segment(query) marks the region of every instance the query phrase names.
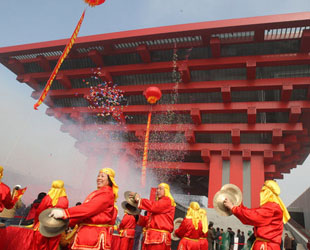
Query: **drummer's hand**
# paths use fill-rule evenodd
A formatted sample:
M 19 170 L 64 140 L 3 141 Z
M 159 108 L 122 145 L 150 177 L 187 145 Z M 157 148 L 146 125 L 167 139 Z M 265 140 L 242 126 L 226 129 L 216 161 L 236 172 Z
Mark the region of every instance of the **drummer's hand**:
M 132 192 L 129 194 L 129 198 L 133 199 L 137 202 L 141 199 L 140 195 L 138 193 Z
M 135 201 L 138 202 L 140 201 L 141 197 L 137 192 L 134 197 Z
M 65 215 L 64 211 L 63 209 L 55 208 L 56 209 L 52 209 L 51 214 L 50 212 L 49 217 L 54 217 L 55 219 L 59 219 L 64 217 Z
M 223 205 L 230 210 L 232 210 L 232 209 L 234 206 L 231 201 L 227 198 L 225 198 L 224 202 L 223 200 Z

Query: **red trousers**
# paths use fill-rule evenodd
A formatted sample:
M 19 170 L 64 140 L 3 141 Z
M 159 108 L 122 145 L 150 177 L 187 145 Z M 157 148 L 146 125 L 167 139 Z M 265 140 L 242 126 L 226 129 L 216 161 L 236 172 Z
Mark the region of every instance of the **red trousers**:
M 57 250 L 60 240 L 60 235 L 58 236 L 49 238 L 42 236 L 40 232 L 39 231 L 35 231 L 34 234 L 34 236 L 32 244 L 32 249 L 35 250 Z
M 135 238 L 121 237 L 120 250 L 131 250 L 133 249 L 134 239 Z

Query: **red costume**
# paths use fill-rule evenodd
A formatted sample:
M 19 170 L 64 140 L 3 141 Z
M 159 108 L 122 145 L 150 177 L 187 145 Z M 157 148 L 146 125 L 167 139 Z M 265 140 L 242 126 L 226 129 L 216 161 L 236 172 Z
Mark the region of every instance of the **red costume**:
M 0 212 L 2 212 L 4 208 L 9 209 L 13 208 L 15 204 L 13 202 L 11 194 L 10 189 L 7 185 L 1 182 L 0 183 Z
M 121 238 L 121 241 L 120 250 L 132 250 L 134 242 L 135 231 L 136 221 L 134 216 L 129 214 L 125 213 L 123 218 L 119 226 L 119 230 Z
M 279 250 L 280 248 L 281 241 L 283 229 L 283 212 L 281 208 L 277 203 L 273 202 L 268 202 L 257 209 L 250 209 L 242 205 L 233 207 L 232 210 L 233 214 L 243 223 L 245 224 L 254 226 L 254 232 L 256 239 L 253 246 L 253 250 L 259 250 L 262 244 L 267 244 L 268 249 L 272 249 Z
M 38 218 L 40 214 L 40 213 L 49 208 L 61 208 L 65 209 L 68 208 L 68 200 L 66 196 L 60 197 L 59 197 L 56 205 L 54 207 L 52 204 L 52 200 L 50 196 L 46 195 L 43 199 L 36 211 L 34 221 L 34 230 L 33 249 L 36 250 L 57 250 L 58 248 L 59 243 L 61 235 L 54 237 L 49 238 L 45 237 L 38 231 L 39 227 L 39 222 Z
M 208 249 L 208 242 L 207 238 L 208 232 L 204 233 L 202 231 L 202 235 L 200 237 L 199 241 L 200 245 L 200 249 Z
M 192 219 L 184 218 L 179 228 L 175 231 L 175 235 L 182 239 L 179 243 L 178 249 L 183 250 L 200 250 L 200 244 L 199 239 L 202 234 L 202 227 L 200 222 L 198 225 L 198 229 L 195 229 L 194 225 L 193 224 Z
M 170 198 L 165 196 L 160 199 L 153 202 L 149 200 L 145 199 L 141 199 L 139 203 L 139 208 L 148 211 L 148 216 L 139 216 L 138 224 L 146 228 L 145 238 L 144 242 L 144 246 L 146 250 L 169 250 L 171 245 L 171 233 L 173 230 L 173 222 L 175 211 L 175 207 L 171 204 L 172 202 Z
M 115 213 L 116 209 L 114 206 L 114 195 L 111 186 L 105 186 L 91 193 L 81 205 L 64 210 L 65 212 L 65 217 L 63 218 L 78 219 L 79 221 L 79 227 L 72 246 L 72 249 L 111 249 L 111 236 L 113 232 L 113 226 L 116 218 Z

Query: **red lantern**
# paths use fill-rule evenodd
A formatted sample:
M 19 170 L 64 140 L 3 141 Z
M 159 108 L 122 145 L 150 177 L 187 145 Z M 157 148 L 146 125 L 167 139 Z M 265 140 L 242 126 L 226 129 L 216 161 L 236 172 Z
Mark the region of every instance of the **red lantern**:
M 154 104 L 161 98 L 162 94 L 159 88 L 154 86 L 152 87 L 147 88 L 145 92 L 144 93 L 144 94 L 146 98 L 148 103 L 153 104 Z
M 104 0 L 84 0 L 86 4 L 87 3 L 88 4 L 92 7 L 99 5 L 100 5 L 106 1 Z

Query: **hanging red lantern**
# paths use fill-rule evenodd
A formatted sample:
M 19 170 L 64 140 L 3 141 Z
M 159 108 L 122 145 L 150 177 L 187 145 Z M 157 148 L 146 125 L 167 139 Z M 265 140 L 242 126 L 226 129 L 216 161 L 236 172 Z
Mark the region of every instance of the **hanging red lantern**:
M 144 94 L 146 98 L 148 103 L 153 104 L 154 104 L 161 98 L 162 94 L 159 88 L 157 87 L 151 86 L 153 87 L 149 87 L 145 90 Z
M 86 3 L 92 7 L 99 5 L 100 5 L 106 1 L 104 0 L 84 0 L 85 2 Z

